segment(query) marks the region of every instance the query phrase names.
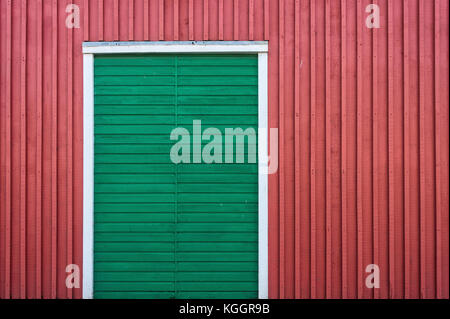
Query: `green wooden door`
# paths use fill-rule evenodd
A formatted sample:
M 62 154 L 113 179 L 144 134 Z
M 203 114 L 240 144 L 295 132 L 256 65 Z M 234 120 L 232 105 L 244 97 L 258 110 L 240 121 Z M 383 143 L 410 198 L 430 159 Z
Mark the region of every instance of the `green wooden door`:
M 94 298 L 257 298 L 258 258 L 258 163 L 249 163 L 249 145 L 244 142 L 245 163 L 236 163 L 236 148 L 233 156 L 234 163 L 221 163 L 191 163 L 185 163 L 175 164 L 171 161 L 170 150 L 177 141 L 170 139 L 171 131 L 177 127 L 187 128 L 193 141 L 193 120 L 201 120 L 202 130 L 212 127 L 219 129 L 225 143 L 225 128 L 252 128 L 257 132 L 258 116 L 257 55 L 148 55 L 118 56 L 96 56 L 94 62 L 95 107 L 94 212 Z M 202 141 L 202 147 L 209 142 Z

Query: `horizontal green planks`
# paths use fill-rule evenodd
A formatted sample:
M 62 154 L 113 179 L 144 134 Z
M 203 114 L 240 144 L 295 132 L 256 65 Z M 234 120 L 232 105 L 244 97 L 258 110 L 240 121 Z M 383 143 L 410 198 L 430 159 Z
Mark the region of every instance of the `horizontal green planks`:
M 94 122 L 95 126 L 94 191 L 94 298 L 257 298 L 258 258 L 258 163 L 248 163 L 248 156 L 252 151 L 246 138 L 243 143 L 234 140 L 234 154 L 241 145 L 245 154 L 244 163 L 188 163 L 173 164 L 170 159 L 170 150 L 177 141 L 170 140 L 170 133 L 176 127 L 181 126 L 187 129 L 193 139 L 193 120 L 200 120 L 202 128 L 216 127 L 225 143 L 225 128 L 252 128 L 257 132 L 258 116 L 257 56 L 247 55 L 116 55 L 95 57 Z

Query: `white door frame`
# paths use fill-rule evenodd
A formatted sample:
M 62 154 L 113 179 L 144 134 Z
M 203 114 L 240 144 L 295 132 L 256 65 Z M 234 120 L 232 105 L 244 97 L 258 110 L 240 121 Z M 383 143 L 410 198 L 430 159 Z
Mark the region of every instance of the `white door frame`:
M 262 299 L 268 299 L 268 177 L 267 173 L 268 143 L 268 41 L 209 41 L 197 42 L 193 41 L 185 42 L 83 42 L 83 131 L 84 135 L 83 160 L 83 287 L 83 299 L 93 299 L 93 285 L 94 205 L 94 54 L 175 53 L 235 53 L 258 54 L 258 93 L 259 149 L 258 206 L 258 296 Z

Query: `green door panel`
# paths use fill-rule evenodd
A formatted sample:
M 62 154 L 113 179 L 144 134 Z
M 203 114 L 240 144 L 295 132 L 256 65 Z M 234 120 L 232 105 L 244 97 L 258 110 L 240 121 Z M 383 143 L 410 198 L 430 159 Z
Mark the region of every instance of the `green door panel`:
M 170 132 L 177 127 L 185 127 L 193 137 L 193 120 L 201 120 L 203 130 L 212 127 L 219 129 L 225 142 L 225 128 L 253 128 L 257 133 L 258 119 L 258 60 L 256 55 L 197 55 L 186 54 L 172 55 L 118 55 L 96 56 L 94 62 L 94 298 L 258 298 L 258 163 L 248 163 L 247 156 L 242 164 L 171 163 L 170 150 L 177 141 L 170 140 Z

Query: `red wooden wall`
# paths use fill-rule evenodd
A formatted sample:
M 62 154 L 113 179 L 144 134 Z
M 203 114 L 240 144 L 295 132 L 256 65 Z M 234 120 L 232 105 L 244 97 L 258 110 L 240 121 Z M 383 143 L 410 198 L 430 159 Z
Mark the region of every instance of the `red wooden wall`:
M 66 289 L 66 264 L 82 264 L 82 160 L 83 156 L 82 71 L 81 42 L 86 41 L 269 40 L 269 125 L 280 129 L 280 166 L 277 174 L 269 176 L 269 298 L 449 298 L 449 134 L 449 0 L 68 0 L 0 0 L 0 298 L 81 298 L 81 289 Z M 372 262 L 380 266 L 381 288 L 373 290 L 365 287 L 365 267 Z M 366 5 L 377 3 L 381 10 L 381 28 L 369 30 L 365 25 Z M 65 8 L 71 2 L 81 8 L 81 25 L 79 29 L 67 29 Z

